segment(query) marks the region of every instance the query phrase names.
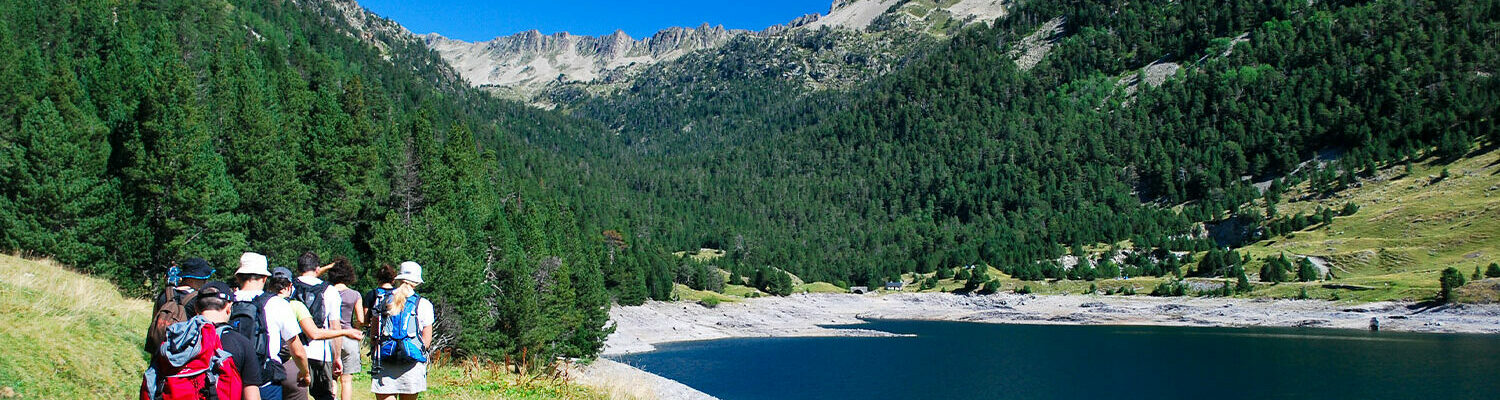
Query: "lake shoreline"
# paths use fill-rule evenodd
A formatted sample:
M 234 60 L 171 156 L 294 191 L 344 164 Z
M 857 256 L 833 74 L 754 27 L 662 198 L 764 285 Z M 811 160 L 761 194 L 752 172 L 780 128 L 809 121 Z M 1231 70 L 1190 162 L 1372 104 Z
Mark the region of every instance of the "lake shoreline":
M 958 295 L 946 293 L 898 293 L 881 295 L 813 294 L 747 299 L 710 308 L 694 303 L 652 301 L 640 306 L 612 306 L 611 322 L 616 328 L 606 341 L 603 356 L 648 352 L 662 343 L 748 337 L 864 337 L 895 336 L 889 332 L 835 326 L 859 324 L 869 319 L 949 321 L 1014 324 L 1191 326 L 1202 327 L 1303 327 L 1368 330 L 1371 317 L 1379 319 L 1381 331 L 1500 334 L 1500 305 L 1444 305 L 1426 307 L 1404 302 L 1383 302 L 1352 304 L 1320 300 L 1281 300 L 1259 299 L 1085 295 Z

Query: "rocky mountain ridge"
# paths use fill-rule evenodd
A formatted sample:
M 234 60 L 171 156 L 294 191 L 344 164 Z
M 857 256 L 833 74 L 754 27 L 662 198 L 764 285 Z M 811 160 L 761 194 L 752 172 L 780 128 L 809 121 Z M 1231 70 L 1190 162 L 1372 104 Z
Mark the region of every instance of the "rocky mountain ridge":
M 696 28 L 671 27 L 646 38 L 636 39 L 620 31 L 604 36 L 575 35 L 563 32 L 548 35 L 532 30 L 483 42 L 469 42 L 447 38 L 435 32 L 420 36 L 428 46 L 439 52 L 450 65 L 472 85 L 489 88 L 503 96 L 528 99 L 550 86 L 565 84 L 608 84 L 628 81 L 634 73 L 647 66 L 673 60 L 695 51 L 718 48 L 736 38 L 769 38 L 824 29 L 845 30 L 859 32 L 880 32 L 898 30 L 942 36 L 971 23 L 987 22 L 1004 15 L 1009 0 L 835 0 L 827 14 L 809 14 L 760 31 L 738 30 L 704 24 Z

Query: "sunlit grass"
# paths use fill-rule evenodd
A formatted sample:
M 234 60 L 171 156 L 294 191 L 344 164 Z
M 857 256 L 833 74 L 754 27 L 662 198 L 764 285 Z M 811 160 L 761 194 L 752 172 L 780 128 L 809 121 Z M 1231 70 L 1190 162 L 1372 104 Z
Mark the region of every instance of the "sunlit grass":
M 141 348 L 149 319 L 150 302 L 121 296 L 117 288 L 108 281 L 73 272 L 48 260 L 31 260 L 0 254 L 0 341 L 7 348 L 0 352 L 0 387 L 10 387 L 19 398 L 36 399 L 132 398 L 137 392 L 147 362 Z

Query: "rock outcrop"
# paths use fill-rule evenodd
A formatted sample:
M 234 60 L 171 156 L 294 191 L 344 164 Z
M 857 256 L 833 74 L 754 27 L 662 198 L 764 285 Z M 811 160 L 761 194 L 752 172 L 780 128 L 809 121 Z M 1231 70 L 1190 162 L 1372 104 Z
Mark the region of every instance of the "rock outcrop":
M 691 51 L 716 47 L 736 36 L 750 33 L 706 24 L 697 28 L 673 27 L 659 32 L 648 38 L 635 39 L 621 31 L 605 36 L 579 36 L 564 32 L 548 35 L 532 30 L 483 42 L 474 43 L 450 39 L 435 33 L 422 36 L 427 45 L 437 51 L 473 85 L 514 87 L 541 86 L 554 82 L 582 81 L 587 82 L 610 78 L 609 71 L 673 59 Z
M 1008 0 L 962 0 L 952 5 L 930 9 L 900 4 L 898 0 L 835 0 L 826 15 L 811 14 L 759 31 L 736 30 L 705 24 L 696 28 L 672 27 L 646 38 L 636 39 L 620 31 L 605 36 L 582 36 L 562 32 L 549 35 L 533 30 L 482 42 L 469 42 L 447 38 L 435 33 L 420 36 L 427 45 L 440 53 L 445 60 L 472 85 L 492 88 L 501 93 L 526 100 L 552 85 L 574 83 L 607 84 L 624 82 L 630 79 L 633 72 L 650 65 L 673 60 L 695 51 L 717 48 L 739 37 L 766 38 L 825 28 L 855 31 L 875 31 L 900 26 L 912 31 L 939 35 L 972 23 L 987 22 L 1004 15 Z

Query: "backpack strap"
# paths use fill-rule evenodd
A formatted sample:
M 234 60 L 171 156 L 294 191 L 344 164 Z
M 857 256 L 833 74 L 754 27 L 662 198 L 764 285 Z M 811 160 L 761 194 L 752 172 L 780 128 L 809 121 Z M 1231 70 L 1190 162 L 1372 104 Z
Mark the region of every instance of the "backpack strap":
M 391 318 L 391 338 L 395 340 L 404 340 L 414 338 L 417 336 L 411 333 L 412 327 L 418 324 L 416 316 L 416 309 L 420 307 L 421 297 L 417 294 L 413 293 L 407 300 L 403 307 L 402 311 L 395 316 Z
M 415 339 L 420 335 L 420 329 L 418 317 L 421 303 L 423 299 L 419 294 L 413 293 L 407 301 L 407 308 L 410 312 L 407 313 L 407 318 L 410 324 L 406 327 L 414 333 L 409 336 Z
M 262 380 L 271 383 L 275 383 L 277 377 L 283 375 L 282 366 L 273 359 L 269 349 L 270 345 L 269 341 L 268 322 L 265 309 L 267 304 L 275 295 L 268 292 L 264 292 L 251 300 L 256 309 L 257 315 L 257 334 L 254 342 L 256 356 L 261 364 L 263 373 Z

